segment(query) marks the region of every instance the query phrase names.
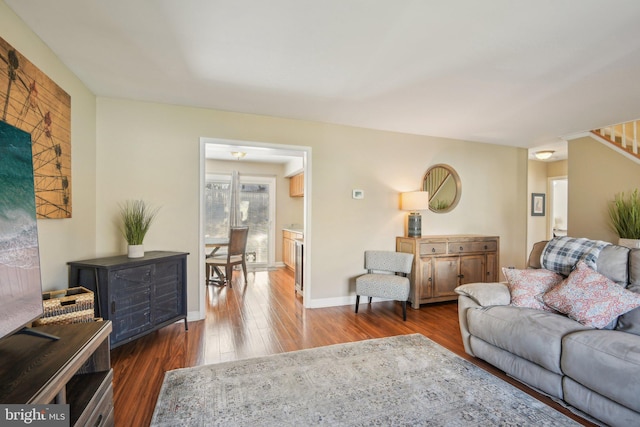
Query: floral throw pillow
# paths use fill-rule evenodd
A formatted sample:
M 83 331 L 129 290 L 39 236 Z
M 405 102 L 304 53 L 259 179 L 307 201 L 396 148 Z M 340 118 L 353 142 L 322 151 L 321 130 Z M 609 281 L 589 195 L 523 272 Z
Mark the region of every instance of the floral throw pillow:
M 543 269 L 530 269 L 522 270 L 503 268 L 502 271 L 508 283 L 508 287 L 511 295 L 511 305 L 519 307 L 524 307 L 555 312 L 556 311 L 546 306 L 541 300 L 542 295 L 558 284 L 564 279 L 561 275 L 551 271 Z
M 597 328 L 604 328 L 621 315 L 640 306 L 640 294 L 628 290 L 592 269 L 580 260 L 567 279 L 544 295 L 543 299 L 544 303 L 562 313 L 586 326 Z

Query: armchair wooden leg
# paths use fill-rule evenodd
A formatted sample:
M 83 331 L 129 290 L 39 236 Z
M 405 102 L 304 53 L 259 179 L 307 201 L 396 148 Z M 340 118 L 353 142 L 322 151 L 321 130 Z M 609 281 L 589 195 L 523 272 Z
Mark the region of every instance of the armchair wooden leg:
M 356 295 L 355 311 L 356 315 L 358 312 L 359 302 L 360 296 L 358 295 Z
M 406 301 L 402 301 L 403 318 L 403 321 L 406 321 L 406 309 L 407 303 Z

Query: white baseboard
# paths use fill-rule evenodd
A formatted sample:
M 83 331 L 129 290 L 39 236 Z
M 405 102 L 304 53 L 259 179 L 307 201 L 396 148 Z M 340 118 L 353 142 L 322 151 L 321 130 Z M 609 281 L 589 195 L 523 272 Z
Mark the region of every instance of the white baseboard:
M 194 321 L 203 320 L 206 318 L 205 317 L 204 313 L 200 313 L 199 311 L 189 311 L 187 314 L 187 321 L 189 322 Z
M 312 299 L 305 304 L 305 308 L 320 308 L 342 306 L 349 305 L 353 305 L 355 308 L 355 302 L 356 298 L 355 294 L 350 296 L 338 297 L 332 298 L 316 299 Z M 361 296 L 360 304 L 368 303 L 368 296 Z M 390 301 L 388 299 L 376 298 L 372 302 L 386 301 Z

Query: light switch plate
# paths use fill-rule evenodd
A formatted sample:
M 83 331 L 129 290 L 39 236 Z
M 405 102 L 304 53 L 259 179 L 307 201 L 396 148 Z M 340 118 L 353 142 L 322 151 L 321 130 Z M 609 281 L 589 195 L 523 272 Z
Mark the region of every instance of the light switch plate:
M 352 192 L 352 198 L 355 199 L 363 199 L 364 197 L 364 191 L 359 189 L 353 189 Z

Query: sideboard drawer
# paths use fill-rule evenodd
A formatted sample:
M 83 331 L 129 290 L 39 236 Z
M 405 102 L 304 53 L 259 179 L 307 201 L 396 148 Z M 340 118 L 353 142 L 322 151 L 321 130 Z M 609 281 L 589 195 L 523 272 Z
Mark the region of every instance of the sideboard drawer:
M 446 242 L 437 242 L 433 243 L 420 243 L 420 255 L 422 256 L 426 255 L 445 254 L 446 252 L 447 246 Z
M 449 253 L 454 254 L 470 253 L 485 252 L 495 252 L 497 249 L 497 241 L 491 241 L 481 242 L 475 241 L 477 242 L 449 242 Z

